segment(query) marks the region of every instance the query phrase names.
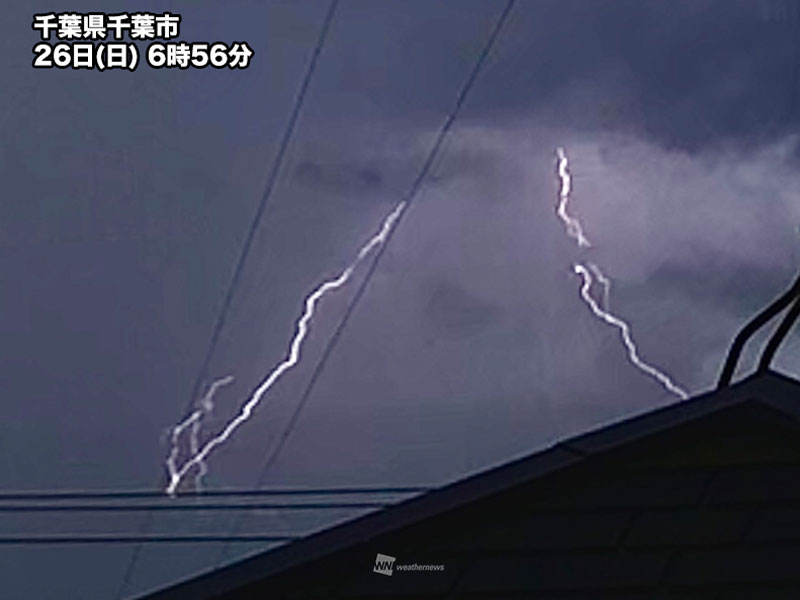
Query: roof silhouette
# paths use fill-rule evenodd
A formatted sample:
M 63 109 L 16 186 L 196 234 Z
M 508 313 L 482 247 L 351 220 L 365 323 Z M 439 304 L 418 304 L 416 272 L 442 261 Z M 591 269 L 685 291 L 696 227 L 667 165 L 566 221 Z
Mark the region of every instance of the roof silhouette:
M 800 315 L 800 276 L 791 287 L 746 324 L 735 337 L 714 391 L 558 443 L 547 449 L 247 559 L 146 596 L 153 600 L 241 598 L 278 594 L 280 598 L 348 597 L 426 593 L 442 597 L 482 594 L 494 598 L 521 593 L 590 593 L 615 598 L 633 589 L 657 595 L 679 589 L 728 598 L 732 590 L 762 597 L 766 588 L 799 597 L 800 573 L 791 557 L 800 555 L 800 512 L 782 504 L 800 500 L 800 382 L 771 370 L 773 358 Z M 451 562 L 451 568 L 391 582 L 370 572 L 370 558 L 399 550 Z M 767 343 L 754 374 L 731 386 L 743 348 L 757 331 L 788 307 L 786 314 Z
M 698 492 L 700 484 L 684 472 L 731 466 L 800 464 L 800 382 L 771 371 L 761 371 L 739 383 L 560 442 L 550 448 L 310 536 L 302 540 L 241 561 L 145 597 L 155 600 L 234 598 L 280 590 L 281 598 L 309 578 L 310 569 L 327 572 L 326 563 L 343 565 L 348 557 L 375 557 L 373 549 L 391 554 L 399 539 L 442 522 L 458 520 L 458 515 L 515 496 L 524 491 L 531 511 L 545 510 L 560 512 L 581 508 L 573 523 L 562 525 L 562 535 L 569 538 L 576 523 L 618 497 L 619 508 L 636 511 L 683 493 Z M 601 481 L 601 487 L 551 498 L 552 490 L 579 485 L 588 480 Z M 621 459 L 626 469 L 635 468 L 646 483 L 632 485 L 615 477 Z M 372 584 L 388 585 L 363 564 L 361 570 Z M 790 489 L 800 499 L 800 465 L 791 475 L 798 483 Z M 678 471 L 678 479 L 659 475 L 665 469 Z M 475 514 L 492 513 L 492 520 L 505 511 L 485 510 Z M 478 542 L 478 555 L 492 545 Z M 432 581 L 438 577 L 425 572 L 419 576 Z M 499 597 L 500 590 L 490 589 L 489 593 Z M 635 562 L 625 567 L 636 570 Z M 460 528 L 448 529 L 448 536 Z M 800 526 L 796 537 L 800 544 Z

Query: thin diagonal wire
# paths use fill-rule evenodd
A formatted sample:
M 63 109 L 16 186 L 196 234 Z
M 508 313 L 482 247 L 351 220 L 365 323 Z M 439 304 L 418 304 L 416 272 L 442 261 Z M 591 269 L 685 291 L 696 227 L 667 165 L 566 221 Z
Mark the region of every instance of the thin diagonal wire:
M 508 0 L 489 38 L 456 102 L 455 106 L 442 128 L 419 174 L 405 198 L 406 208 L 395 222 L 384 243 L 378 250 L 358 288 L 324 350 L 312 374 L 301 398 L 275 448 L 266 461 L 261 474 L 268 470 L 282 450 L 296 424 L 301 413 L 315 387 L 324 368 L 365 291 L 405 214 L 409 212 L 411 203 L 418 194 L 421 187 L 438 155 L 443 144 L 486 60 L 516 0 Z
M 409 211 L 412 202 L 418 194 L 432 167 L 439 155 L 444 142 L 463 106 L 517 0 L 508 0 L 500 14 L 477 60 L 457 98 L 454 106 L 441 128 L 429 153 L 418 175 L 414 181 L 404 199 L 406 206 L 389 231 L 384 242 L 378 250 L 366 273 L 327 344 L 314 370 L 304 391 L 274 449 L 266 459 L 258 480 L 258 487 L 262 484 L 266 474 L 282 450 L 295 427 L 301 413 L 308 401 L 324 368 L 365 291 L 403 218 Z M 217 564 L 221 563 L 227 553 L 227 548 L 222 548 Z M 237 519 L 231 531 L 236 531 L 241 523 Z
M 304 100 L 328 34 L 339 0 L 332 0 L 324 20 L 309 64 L 296 98 L 275 159 L 269 174 L 264 192 L 252 220 L 214 327 L 210 343 L 194 385 L 185 414 L 189 414 L 195 398 L 199 395 L 200 386 L 208 373 L 209 365 L 227 320 L 233 297 L 241 279 L 246 262 L 264 213 L 274 190 L 283 162 L 283 160 L 294 132 Z
M 194 400 L 198 395 L 202 382 L 207 376 L 209 365 L 223 330 L 234 294 L 241 278 L 244 267 L 265 209 L 272 194 L 282 165 L 283 159 L 293 134 L 304 100 L 330 29 L 332 21 L 338 7 L 339 0 L 331 0 L 320 30 L 310 61 L 298 92 L 277 154 L 268 177 L 266 187 L 253 218 L 220 310 L 219 315 L 214 327 L 210 343 L 192 390 L 185 413 L 189 414 Z M 129 584 L 141 551 L 141 544 L 135 549 L 124 575 L 116 599 L 121 598 Z M 152 519 L 148 518 L 141 529 L 149 528 Z

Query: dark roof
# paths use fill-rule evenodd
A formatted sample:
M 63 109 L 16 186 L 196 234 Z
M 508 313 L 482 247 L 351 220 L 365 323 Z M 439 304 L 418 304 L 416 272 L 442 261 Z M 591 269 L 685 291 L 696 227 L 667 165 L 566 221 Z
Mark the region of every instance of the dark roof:
M 151 600 L 206 599 L 215 598 L 255 583 L 279 577 L 290 571 L 337 554 L 379 537 L 456 512 L 465 507 L 501 496 L 520 487 L 579 469 L 584 464 L 595 464 L 594 460 L 678 429 L 690 429 L 695 423 L 724 422 L 726 415 L 735 414 L 740 421 L 763 420 L 771 427 L 776 423 L 800 431 L 800 382 L 768 370 L 757 374 L 732 386 L 708 393 L 560 442 L 545 450 L 445 486 L 386 509 L 328 529 L 293 543 L 241 561 L 147 596 Z M 728 439 L 729 450 L 734 451 L 737 443 L 743 452 L 750 452 L 754 444 L 725 433 L 716 437 Z M 773 458 L 780 459 L 782 439 L 778 435 L 775 443 L 765 450 Z M 790 459 L 800 458 L 800 450 L 794 449 Z M 648 454 L 650 462 L 657 453 L 651 446 Z M 675 440 L 670 439 L 670 448 L 674 448 Z M 670 461 L 681 460 L 670 454 Z

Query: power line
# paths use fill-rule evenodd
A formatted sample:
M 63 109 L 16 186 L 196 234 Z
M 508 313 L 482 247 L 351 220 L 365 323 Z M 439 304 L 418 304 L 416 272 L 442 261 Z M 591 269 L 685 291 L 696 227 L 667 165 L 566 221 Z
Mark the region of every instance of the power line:
M 339 0 L 332 0 L 321 27 L 315 47 L 304 77 L 294 102 L 292 110 L 280 143 L 279 149 L 269 174 L 264 192 L 253 217 L 217 318 L 209 346 L 194 384 L 185 413 L 186 416 L 191 412 L 192 406 L 199 394 L 201 386 L 208 373 L 209 366 L 228 316 L 233 297 L 241 279 L 244 268 L 266 207 L 273 193 L 283 162 L 284 157 L 295 129 L 301 109 L 329 31 Z
M 216 543 L 223 542 L 252 543 L 257 542 L 284 543 L 300 539 L 296 536 L 260 535 L 243 535 L 239 536 L 215 535 L 169 536 L 126 535 L 61 535 L 57 536 L 0 536 L 0 545 L 50 545 L 73 544 L 134 544 L 157 543 Z
M 383 243 L 378 249 L 373 260 L 332 335 L 329 339 L 304 391 L 274 449 L 267 457 L 258 480 L 258 485 L 262 484 L 266 474 L 281 452 L 297 423 L 300 415 L 308 401 L 324 368 L 375 272 L 377 267 L 402 219 L 409 211 L 411 202 L 415 199 L 432 166 L 437 158 L 445 140 L 463 106 L 465 101 L 486 61 L 517 0 L 508 0 L 500 14 L 476 62 L 459 94 L 452 110 L 442 126 L 428 155 L 418 175 L 412 184 L 404 199 L 406 206 L 394 223 Z M 225 556 L 227 549 L 223 548 L 218 564 Z M 239 527 L 240 520 L 234 524 L 233 531 Z
M 330 29 L 332 21 L 337 9 L 339 0 L 331 0 L 318 35 L 311 58 L 294 102 L 293 107 L 276 156 L 267 179 L 266 186 L 253 218 L 220 309 L 218 317 L 213 329 L 211 339 L 193 388 L 184 414 L 189 414 L 203 382 L 207 376 L 210 363 L 226 321 L 235 291 L 241 278 L 244 267 L 265 209 L 272 194 L 290 141 L 293 135 L 300 111 Z M 140 554 L 141 546 L 137 546 L 134 552 L 124 574 L 117 598 L 121 598 L 128 586 Z M 150 527 L 150 520 L 148 519 L 142 529 Z
M 297 496 L 373 495 L 396 494 L 410 494 L 428 491 L 434 488 L 426 487 L 348 487 L 328 488 L 246 489 L 212 490 L 183 493 L 178 497 L 182 500 L 194 498 Z M 86 491 L 46 492 L 8 492 L 0 493 L 0 503 L 11 501 L 59 501 L 82 500 L 120 500 L 162 498 L 166 501 L 172 501 L 163 491 L 147 490 L 132 490 L 130 491 L 102 491 L 98 492 Z
M 411 202 L 417 195 L 433 164 L 438 156 L 443 143 L 462 107 L 466 98 L 483 66 L 516 0 L 508 0 L 485 46 L 459 95 L 452 111 L 443 125 L 429 154 L 419 174 L 415 180 L 405 198 L 406 208 L 395 221 L 384 242 L 376 252 L 375 256 L 338 325 L 328 342 L 291 417 L 276 446 L 265 462 L 259 482 L 263 481 L 264 475 L 280 453 L 294 428 L 302 411 L 315 387 L 325 366 L 376 270 L 378 265 L 402 219 L 409 211 Z
M 392 504 L 384 502 L 332 502 L 326 503 L 314 502 L 312 503 L 285 503 L 215 504 L 172 504 L 168 503 L 160 504 L 44 504 L 0 504 L 0 513 L 9 512 L 121 512 L 166 511 L 172 512 L 187 511 L 230 511 L 253 510 L 323 510 L 342 509 L 383 508 Z

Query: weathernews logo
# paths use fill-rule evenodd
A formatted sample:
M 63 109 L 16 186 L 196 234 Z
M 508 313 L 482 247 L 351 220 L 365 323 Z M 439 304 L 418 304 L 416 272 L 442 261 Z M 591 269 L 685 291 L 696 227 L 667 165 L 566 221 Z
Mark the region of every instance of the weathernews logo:
M 393 575 L 394 564 L 397 558 L 378 553 L 376 556 L 373 572 L 389 576 Z
M 391 556 L 385 555 L 378 553 L 374 562 L 373 572 L 387 576 L 391 576 L 395 570 L 400 571 L 434 571 L 432 572 L 444 571 L 444 565 L 422 564 L 415 563 L 411 564 L 399 564 L 395 566 L 396 558 Z

